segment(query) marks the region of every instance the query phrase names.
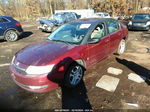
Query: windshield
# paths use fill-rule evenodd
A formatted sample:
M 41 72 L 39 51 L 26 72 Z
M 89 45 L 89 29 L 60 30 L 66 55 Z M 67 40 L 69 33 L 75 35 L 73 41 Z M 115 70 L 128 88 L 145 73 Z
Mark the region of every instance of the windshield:
M 69 43 L 74 44 L 80 44 L 83 39 L 87 33 L 88 29 L 89 28 L 91 24 L 75 23 L 71 23 L 63 25 L 53 32 L 48 38 L 49 39 L 55 41 L 60 41 Z
M 134 15 L 132 19 L 150 19 L 150 16 L 145 14 L 146 15 L 141 14 L 143 15 Z
M 53 20 L 60 21 L 64 21 L 65 20 L 63 15 L 61 14 L 55 14 L 51 16 L 50 19 Z

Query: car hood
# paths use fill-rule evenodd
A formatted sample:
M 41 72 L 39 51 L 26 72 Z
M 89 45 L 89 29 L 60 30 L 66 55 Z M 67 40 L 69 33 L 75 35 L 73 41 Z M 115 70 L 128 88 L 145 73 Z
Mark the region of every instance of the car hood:
M 142 19 L 133 19 L 132 22 L 135 23 L 146 23 L 150 20 Z
M 67 44 L 58 42 L 46 41 L 47 40 L 40 42 L 37 44 L 35 44 L 28 46 L 20 51 L 16 54 L 16 61 L 17 61 L 26 65 L 29 65 L 40 66 L 49 64 L 50 62 L 61 56 L 65 53 L 75 47 L 72 45 Z

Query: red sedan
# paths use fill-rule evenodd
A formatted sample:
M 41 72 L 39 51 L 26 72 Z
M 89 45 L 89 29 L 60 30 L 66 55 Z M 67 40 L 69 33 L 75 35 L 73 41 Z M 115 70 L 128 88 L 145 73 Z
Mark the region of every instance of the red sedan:
M 45 92 L 57 88 L 59 84 L 63 84 L 69 87 L 74 87 L 78 85 L 82 79 L 85 70 L 97 63 L 109 55 L 114 52 L 120 54 L 124 53 L 126 46 L 126 42 L 128 35 L 128 31 L 126 27 L 121 23 L 116 20 L 110 18 L 106 19 L 82 19 L 71 22 L 63 25 L 53 32 L 48 38 L 41 42 L 26 47 L 18 52 L 14 57 L 10 66 L 11 75 L 15 83 L 20 86 L 20 87 L 29 91 L 36 92 Z

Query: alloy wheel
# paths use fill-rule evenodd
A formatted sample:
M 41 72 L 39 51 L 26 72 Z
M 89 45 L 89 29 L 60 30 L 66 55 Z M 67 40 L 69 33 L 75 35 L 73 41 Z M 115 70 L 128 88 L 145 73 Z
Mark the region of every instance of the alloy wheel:
M 70 72 L 70 75 L 69 80 L 70 84 L 74 86 L 78 84 L 82 78 L 83 74 L 83 70 L 81 66 L 77 65 L 75 66 L 74 66 Z
M 6 40 L 9 41 L 16 41 L 18 38 L 18 36 L 16 32 L 12 30 L 8 31 L 7 31 L 5 35 Z

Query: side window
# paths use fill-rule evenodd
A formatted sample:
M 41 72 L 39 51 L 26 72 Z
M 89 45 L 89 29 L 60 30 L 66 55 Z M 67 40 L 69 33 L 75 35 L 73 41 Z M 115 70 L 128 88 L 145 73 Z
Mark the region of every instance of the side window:
M 3 21 L 2 17 L 1 19 L 0 17 L 0 23 L 4 22 Z
M 114 20 L 111 20 L 107 22 L 109 33 L 115 32 L 116 31 L 120 29 L 118 22 Z
M 105 27 L 103 23 L 102 23 L 98 25 L 93 31 L 91 35 L 91 39 L 94 38 L 101 38 L 105 36 L 106 34 L 106 32 Z
M 9 21 L 4 18 L 0 18 L 0 23 L 7 22 Z
M 75 16 L 71 13 L 66 16 L 68 16 L 68 20 L 71 21 L 75 20 Z
M 70 17 L 68 13 L 64 16 L 66 16 L 67 23 L 68 22 L 70 21 Z
M 105 16 L 108 16 L 108 14 L 105 14 Z
M 102 16 L 102 14 L 97 14 L 98 16 Z

